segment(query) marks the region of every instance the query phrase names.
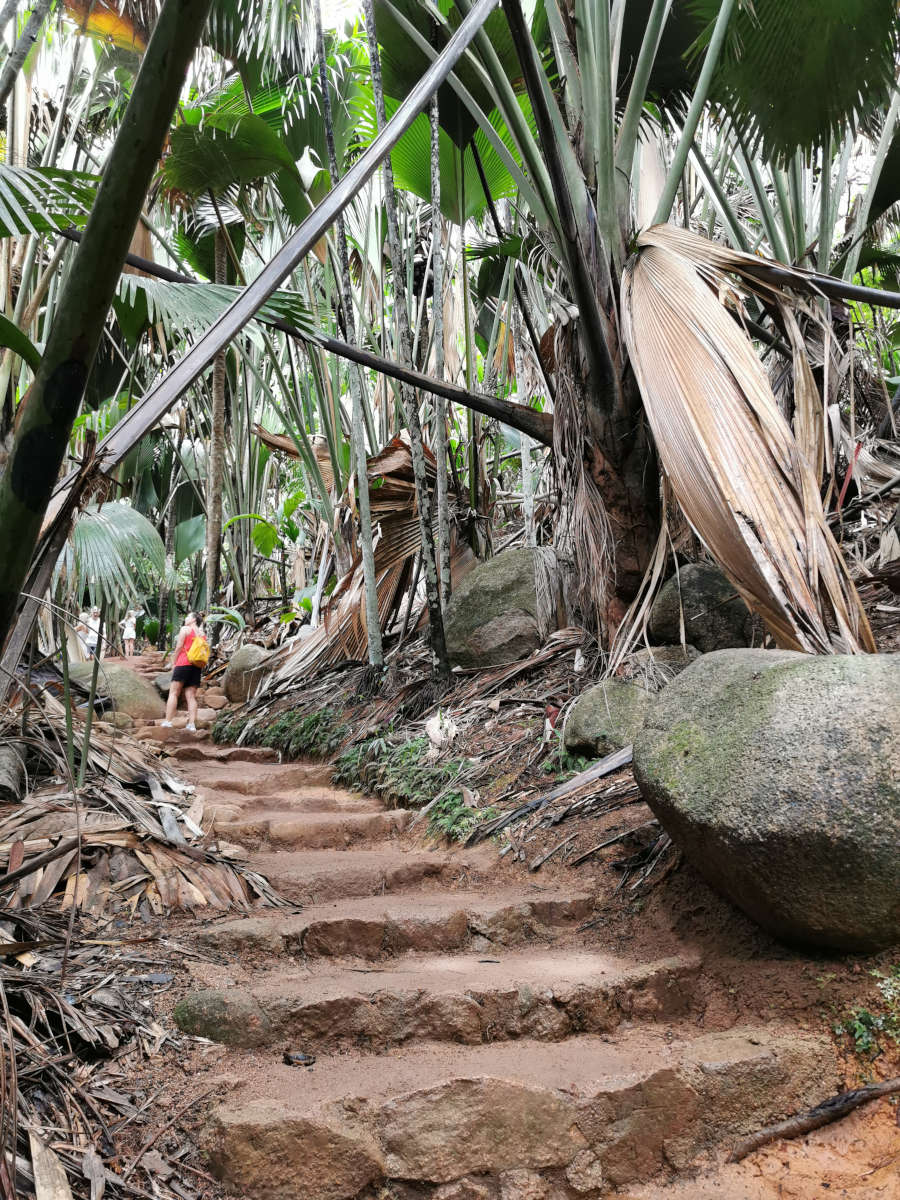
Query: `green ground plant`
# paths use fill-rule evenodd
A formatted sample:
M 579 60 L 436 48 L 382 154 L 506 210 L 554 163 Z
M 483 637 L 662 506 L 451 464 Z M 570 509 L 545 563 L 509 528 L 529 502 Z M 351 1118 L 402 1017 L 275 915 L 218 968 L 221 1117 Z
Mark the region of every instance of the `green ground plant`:
M 900 962 L 884 971 L 877 969 L 869 973 L 876 979 L 880 1002 L 874 1002 L 872 1007 L 857 1006 L 849 1010 L 842 1020 L 833 1026 L 836 1035 L 851 1038 L 856 1054 L 872 1059 L 884 1052 L 888 1041 L 900 1047 Z
M 402 807 L 420 809 L 457 778 L 464 764 L 463 760 L 429 761 L 427 757 L 429 742 L 426 737 L 400 739 L 389 731 L 382 731 L 346 750 L 336 759 L 334 781 L 345 786 L 371 792 Z
M 477 825 L 498 815 L 498 809 L 491 807 L 479 808 L 467 803 L 463 793 L 456 790 L 452 790 L 439 798 L 429 814 L 428 827 L 429 833 L 436 836 L 443 836 L 452 841 L 463 841 Z
M 244 740 L 244 744 L 269 747 L 279 751 L 287 760 L 303 758 L 326 758 L 333 754 L 347 736 L 348 727 L 337 710 L 328 707 L 310 712 L 296 709 L 284 710 L 269 724 L 254 722 Z M 248 717 L 227 715 L 219 716 L 213 728 L 213 740 L 218 743 L 234 743 L 242 736 L 248 723 Z

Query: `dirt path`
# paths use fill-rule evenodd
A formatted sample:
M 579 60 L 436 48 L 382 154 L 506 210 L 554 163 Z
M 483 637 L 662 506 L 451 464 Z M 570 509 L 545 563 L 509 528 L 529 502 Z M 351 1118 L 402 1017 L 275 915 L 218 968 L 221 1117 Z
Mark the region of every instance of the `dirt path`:
M 205 959 L 186 962 L 194 981 L 174 1009 L 178 1026 L 226 1048 L 196 1042 L 196 1078 L 188 1084 L 214 1096 L 199 1136 L 214 1172 L 231 1195 L 257 1200 L 566 1200 L 604 1196 L 814 1200 L 824 1195 L 900 1199 L 900 1134 L 887 1101 L 811 1138 L 763 1151 L 735 1168 L 720 1165 L 736 1137 L 824 1098 L 842 1085 L 840 1065 L 824 1024 L 777 1016 L 771 997 L 734 996 L 773 973 L 773 961 L 745 963 L 741 972 L 710 961 L 707 945 L 685 936 L 657 937 L 649 954 L 605 929 L 596 882 L 567 870 L 547 878 L 498 867 L 492 846 L 473 852 L 427 849 L 409 826 L 413 815 L 330 786 L 328 767 L 277 763 L 269 751 L 217 747 L 176 732 L 166 745 L 205 803 L 204 824 L 238 845 L 296 908 L 209 921 L 194 932 Z M 314 1056 L 312 1066 L 288 1065 L 285 1054 Z M 775 961 L 786 979 L 797 963 Z

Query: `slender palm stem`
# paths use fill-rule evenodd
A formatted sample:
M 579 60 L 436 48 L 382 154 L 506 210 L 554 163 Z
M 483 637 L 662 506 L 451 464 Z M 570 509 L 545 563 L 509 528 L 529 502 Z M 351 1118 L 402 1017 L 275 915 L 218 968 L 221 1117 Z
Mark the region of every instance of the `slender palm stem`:
M 436 673 L 443 678 L 450 674 L 444 632 L 432 519 L 432 500 L 427 481 L 423 435 L 416 393 L 404 386 L 401 391 L 410 438 L 412 463 L 415 482 L 432 651 Z M 403 266 L 397 217 L 397 205 L 391 164 L 389 154 L 383 162 L 385 208 L 387 217 L 388 239 L 393 271 L 394 295 L 394 313 L 398 326 L 401 360 L 412 366 L 410 329 L 405 290 L 403 284 Z M 373 0 L 365 0 L 364 11 L 369 48 L 372 83 L 378 129 L 383 130 L 387 124 L 381 75 L 380 57 L 375 26 Z
M 654 223 L 658 224 L 666 222 L 669 218 L 681 179 L 703 110 L 707 102 L 713 78 L 725 40 L 729 23 L 736 0 L 722 0 L 701 71 L 676 149 L 655 214 Z
M 438 381 L 443 381 L 445 368 L 444 325 L 444 269 L 443 224 L 441 212 L 440 137 L 438 95 L 434 94 L 431 99 L 429 110 L 431 137 L 432 278 L 432 320 L 434 343 L 434 373 Z M 436 396 L 434 406 L 434 429 L 433 442 L 436 461 L 436 504 L 437 508 L 439 585 L 442 605 L 446 605 L 450 598 L 451 586 L 448 477 L 447 412 L 444 396 Z
M 355 467 L 359 515 L 361 555 L 363 567 L 367 641 L 369 661 L 373 667 L 382 667 L 384 660 L 379 612 L 363 413 L 362 381 L 359 370 L 353 364 L 348 372 L 352 403 L 351 445 Z M 329 167 L 332 180 L 335 184 L 340 177 L 334 138 L 330 89 L 321 14 L 320 0 L 315 0 L 314 7 L 316 41 Z M 337 241 L 341 301 L 347 342 L 352 345 L 356 340 L 346 232 L 343 214 L 339 214 L 337 221 Z

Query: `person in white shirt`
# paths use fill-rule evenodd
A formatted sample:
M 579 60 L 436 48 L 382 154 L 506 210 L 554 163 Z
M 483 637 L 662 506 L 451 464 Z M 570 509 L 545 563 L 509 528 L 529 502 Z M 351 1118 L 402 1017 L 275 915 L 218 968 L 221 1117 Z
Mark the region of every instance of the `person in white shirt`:
M 140 610 L 128 610 L 124 618 L 120 623 L 125 656 L 128 657 L 134 656 L 135 649 L 136 629 L 136 622 L 137 618 L 140 614 Z
M 101 616 L 99 607 L 93 606 L 90 611 L 85 622 L 87 632 L 84 638 L 88 654 L 91 658 L 97 655 L 100 632 Z M 102 647 L 99 655 L 102 659 Z

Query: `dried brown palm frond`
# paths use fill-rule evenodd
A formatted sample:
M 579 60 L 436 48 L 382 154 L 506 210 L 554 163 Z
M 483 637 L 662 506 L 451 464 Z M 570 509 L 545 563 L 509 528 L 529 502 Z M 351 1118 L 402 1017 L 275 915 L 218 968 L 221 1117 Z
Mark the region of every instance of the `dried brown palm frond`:
M 14 705 L 0 722 L 0 742 L 13 733 L 29 753 L 28 789 L 21 803 L 0 805 L 0 871 L 17 874 L 1 889 L 5 900 L 16 910 L 72 909 L 95 916 L 110 912 L 148 916 L 171 910 L 250 908 L 257 903 L 283 903 L 266 881 L 223 852 L 203 834 L 203 807 L 191 788 L 159 764 L 150 751 L 122 733 L 106 732 L 96 724 L 92 727 L 86 783 L 73 794 L 64 752 L 66 731 L 64 708 L 52 694 L 43 692 L 40 708 L 31 704 L 27 738 L 20 734 L 21 709 Z M 83 744 L 83 720 L 74 713 L 75 746 Z
M 397 437 L 368 461 L 372 525 L 375 533 L 375 564 L 379 619 L 382 631 L 386 631 L 396 619 L 409 592 L 415 559 L 421 546 L 410 446 L 404 439 Z M 343 661 L 364 659 L 367 651 L 366 615 L 363 600 L 364 581 L 361 560 L 358 554 L 322 609 L 322 625 L 286 643 L 278 652 L 272 684 L 265 687 L 267 698 L 294 688 L 301 679 Z M 429 487 L 434 488 L 436 472 L 434 458 L 426 449 L 426 470 Z M 344 513 L 336 514 L 339 520 L 348 515 L 353 502 L 352 495 L 345 498 Z
M 816 472 L 780 410 L 753 346 L 719 298 L 733 274 L 781 305 L 790 299 L 783 277 L 786 271 L 672 227 L 659 225 L 643 233 L 623 279 L 623 332 L 663 466 L 683 513 L 750 607 L 761 615 L 779 646 L 815 653 L 876 649 L 867 618 L 824 514 Z M 810 412 L 803 433 L 806 453 L 814 453 L 815 420 Z M 790 273 L 798 292 L 812 292 L 813 286 L 804 272 Z M 813 406 L 805 377 L 801 382 L 805 406 Z

